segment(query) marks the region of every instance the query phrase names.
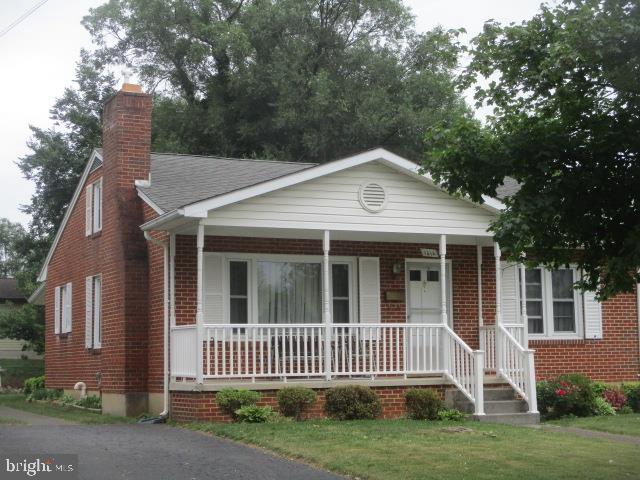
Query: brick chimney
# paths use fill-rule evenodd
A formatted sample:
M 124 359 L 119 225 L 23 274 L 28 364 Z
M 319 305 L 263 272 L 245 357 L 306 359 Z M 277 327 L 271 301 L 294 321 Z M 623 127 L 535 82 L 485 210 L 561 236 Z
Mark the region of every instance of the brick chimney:
M 103 411 L 123 415 L 135 415 L 147 410 L 148 282 L 148 263 L 146 243 L 139 227 L 143 222 L 142 204 L 135 187 L 135 180 L 149 178 L 150 166 L 151 122 L 152 100 L 150 95 L 143 93 L 139 85 L 125 83 L 120 90 L 105 103 L 103 114 L 103 226 L 100 253 L 103 279 L 102 372 Z

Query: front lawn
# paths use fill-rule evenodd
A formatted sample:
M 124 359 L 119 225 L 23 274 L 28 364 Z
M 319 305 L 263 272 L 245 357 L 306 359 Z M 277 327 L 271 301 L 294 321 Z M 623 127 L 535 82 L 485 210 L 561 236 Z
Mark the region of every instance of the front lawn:
M 2 385 L 18 388 L 22 387 L 25 379 L 32 377 L 40 376 L 44 374 L 44 360 L 40 359 L 0 359 L 0 366 L 5 370 L 2 373 Z
M 36 414 L 54 417 L 84 424 L 132 423 L 136 420 L 134 419 L 109 415 L 103 415 L 80 409 L 69 406 L 61 406 L 49 403 L 35 402 L 26 402 L 24 395 L 16 394 L 0 394 L 0 405 L 22 410 Z
M 565 418 L 551 421 L 548 423 L 564 426 L 575 427 L 617 434 L 623 434 L 635 436 L 640 436 L 640 414 L 625 414 L 621 415 L 574 418 Z
M 195 423 L 184 425 L 188 428 L 214 434 L 269 449 L 289 457 L 301 459 L 326 469 L 360 478 L 379 479 L 397 478 L 416 479 L 545 479 L 556 478 L 565 480 L 592 478 L 605 479 L 638 478 L 640 450 L 637 446 L 579 437 L 559 432 L 544 431 L 530 428 L 472 422 L 426 422 L 406 420 L 353 421 L 347 422 L 319 420 L 315 421 L 260 424 L 235 424 Z M 465 426 L 473 431 L 458 433 L 442 430 L 454 426 Z

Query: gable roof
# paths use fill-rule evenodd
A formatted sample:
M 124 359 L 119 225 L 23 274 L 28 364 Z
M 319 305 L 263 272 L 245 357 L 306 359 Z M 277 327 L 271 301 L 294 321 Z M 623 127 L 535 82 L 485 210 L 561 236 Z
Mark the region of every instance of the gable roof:
M 0 300 L 25 300 L 25 296 L 18 290 L 17 284 L 17 280 L 14 278 L 0 278 Z
M 138 190 L 143 198 L 160 213 L 168 212 L 187 205 L 276 178 L 280 177 L 316 166 L 317 164 L 309 163 L 211 157 L 175 154 L 153 153 L 149 156 L 151 161 L 150 182 L 138 182 Z
M 511 196 L 518 192 L 521 188 L 521 184 L 513 178 L 508 176 L 503 179 L 503 184 L 496 189 L 496 197 L 501 200 Z

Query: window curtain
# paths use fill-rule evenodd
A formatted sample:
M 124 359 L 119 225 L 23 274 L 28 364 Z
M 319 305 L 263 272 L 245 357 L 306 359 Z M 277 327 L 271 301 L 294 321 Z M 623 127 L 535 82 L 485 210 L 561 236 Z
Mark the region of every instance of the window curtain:
M 321 265 L 317 263 L 266 262 L 259 261 L 257 267 L 258 299 L 258 323 L 275 324 L 314 323 L 321 323 Z

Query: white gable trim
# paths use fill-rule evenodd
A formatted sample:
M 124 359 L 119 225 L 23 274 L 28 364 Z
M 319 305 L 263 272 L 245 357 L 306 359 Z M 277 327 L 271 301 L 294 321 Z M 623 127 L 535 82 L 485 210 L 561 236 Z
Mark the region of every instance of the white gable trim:
M 49 250 L 44 263 L 38 276 L 37 281 L 42 282 L 46 281 L 48 265 L 65 228 L 71 214 L 84 187 L 86 180 L 91 172 L 97 170 L 97 168 L 92 169 L 92 166 L 96 157 L 102 160 L 102 156 L 98 150 L 94 149 L 91 154 L 69 205 L 67 209 Z
M 209 211 L 244 200 L 271 192 L 360 165 L 375 161 L 379 161 L 400 172 L 411 176 L 448 194 L 444 188 L 434 182 L 430 176 L 420 174 L 420 166 L 406 159 L 381 148 L 377 148 L 363 153 L 324 164 L 281 177 L 215 197 L 188 205 L 177 211 L 185 217 L 206 218 Z M 478 204 L 467 198 L 461 198 L 481 208 L 485 208 L 493 213 L 497 213 L 504 208 L 503 204 L 498 200 L 488 197 L 483 197 L 486 203 Z

